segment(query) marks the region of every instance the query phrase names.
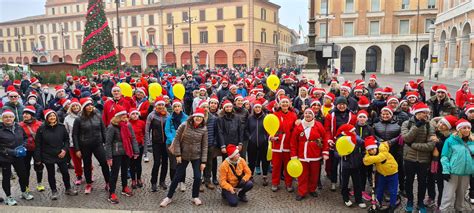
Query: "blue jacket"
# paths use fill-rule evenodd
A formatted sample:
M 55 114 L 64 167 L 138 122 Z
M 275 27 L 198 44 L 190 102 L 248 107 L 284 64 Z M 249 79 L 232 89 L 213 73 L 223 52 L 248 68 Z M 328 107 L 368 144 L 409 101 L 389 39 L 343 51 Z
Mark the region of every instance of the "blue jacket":
M 237 94 L 240 94 L 243 98 L 244 96 L 244 98 L 248 96 L 247 90 L 244 88 L 238 88 L 237 90 Z
M 219 147 L 219 144 L 217 142 L 217 131 L 216 133 L 217 127 L 217 117 L 213 115 L 210 113 L 208 113 L 207 127 L 208 133 L 208 147 L 213 147 L 211 146 L 218 147 Z
M 165 126 L 166 144 L 169 145 L 171 144 L 176 135 L 176 132 L 177 126 L 176 129 L 172 121 L 172 115 L 170 115 L 166 120 Z M 184 112 L 180 112 L 184 114 L 183 115 L 181 121 L 181 123 L 185 123 L 188 118 L 188 114 L 187 116 Z
M 474 153 L 474 142 L 471 137 L 467 144 L 470 150 L 470 152 L 466 147 L 463 140 L 456 134 L 452 134 L 445 142 L 441 154 L 441 162 L 443 169 L 442 174 L 451 174 L 461 176 L 466 176 L 474 174 L 474 160 L 470 153 Z

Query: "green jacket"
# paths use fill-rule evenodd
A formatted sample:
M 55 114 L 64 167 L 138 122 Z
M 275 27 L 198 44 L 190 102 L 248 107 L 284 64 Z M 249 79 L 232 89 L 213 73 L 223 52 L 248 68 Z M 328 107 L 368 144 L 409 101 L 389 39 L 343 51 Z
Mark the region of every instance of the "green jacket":
M 415 115 L 408 120 L 403 123 L 401 129 L 401 135 L 404 141 L 403 158 L 405 160 L 422 163 L 430 163 L 431 161 L 432 152 L 435 146 L 435 142 L 430 140 L 431 136 L 435 136 L 435 129 L 430 127 L 429 122 L 422 126 L 418 128 L 415 124 Z
M 474 139 L 472 136 L 467 143 L 467 148 L 464 141 L 456 134 L 452 134 L 445 142 L 441 154 L 441 162 L 443 170 L 442 173 L 445 174 L 451 174 L 461 176 L 468 176 L 474 174 L 474 160 L 470 153 L 474 153 Z

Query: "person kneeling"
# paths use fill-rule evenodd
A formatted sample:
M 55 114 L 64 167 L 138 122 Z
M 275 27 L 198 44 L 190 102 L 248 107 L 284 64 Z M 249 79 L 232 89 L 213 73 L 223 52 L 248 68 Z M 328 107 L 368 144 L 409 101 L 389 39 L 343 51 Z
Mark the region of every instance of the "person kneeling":
M 219 168 L 219 172 L 220 176 L 219 181 L 220 186 L 222 189 L 222 197 L 227 200 L 230 206 L 235 207 L 238 205 L 238 201 L 245 202 L 249 202 L 245 194 L 253 188 L 253 183 L 250 179 L 251 175 L 251 171 L 244 159 L 240 157 L 239 150 L 235 145 L 229 144 L 226 148 L 226 150 L 229 155 L 222 163 Z M 238 193 L 236 189 L 240 189 Z

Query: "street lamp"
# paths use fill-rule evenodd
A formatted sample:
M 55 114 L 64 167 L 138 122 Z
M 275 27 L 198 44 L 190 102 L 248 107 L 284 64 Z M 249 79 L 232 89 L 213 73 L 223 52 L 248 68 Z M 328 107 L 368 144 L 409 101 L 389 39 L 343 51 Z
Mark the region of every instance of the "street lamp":
M 416 37 L 415 50 L 416 52 L 414 60 L 415 68 L 415 76 L 417 73 L 418 65 L 417 67 L 418 59 L 418 32 L 419 24 L 420 8 L 420 0 L 418 0 L 417 3 L 417 16 L 416 23 L 417 21 L 416 28 Z
M 435 28 L 434 24 L 431 24 L 429 27 L 429 32 L 430 36 L 429 41 L 429 80 L 431 80 L 432 65 L 433 61 L 433 56 L 434 42 L 434 38 Z
M 25 37 L 23 36 L 25 35 L 20 35 L 20 30 L 19 28 L 15 29 L 17 30 L 17 34 L 19 49 L 20 60 L 20 64 L 23 64 L 22 51 L 21 38 Z
M 62 61 L 64 64 L 65 60 L 65 48 L 64 35 L 65 35 L 63 26 L 61 23 L 60 27 L 61 25 L 61 29 L 60 33 L 62 40 L 62 48 L 63 52 Z
M 192 32 L 191 25 L 196 19 L 192 17 L 191 16 L 191 11 L 189 6 L 188 9 L 188 16 L 186 20 L 183 21 L 186 23 L 188 23 L 189 27 L 189 43 L 190 59 L 190 66 L 191 72 L 193 68 L 192 51 L 192 35 L 191 37 Z
M 173 67 L 176 68 L 176 62 L 177 58 L 176 60 L 175 45 L 175 38 L 174 33 L 175 29 L 179 26 L 177 25 L 175 25 L 174 20 L 174 16 L 171 16 L 171 22 L 168 26 L 169 30 L 170 28 L 172 32 L 172 45 L 174 60 L 175 60 L 173 64 Z
M 121 51 L 122 47 L 121 44 L 120 31 L 121 19 L 120 21 L 119 13 L 120 1 L 122 0 L 115 0 L 116 5 L 116 9 L 117 25 L 117 29 L 118 47 L 117 45 L 118 53 L 118 63 L 119 61 L 118 67 L 119 72 L 121 69 Z

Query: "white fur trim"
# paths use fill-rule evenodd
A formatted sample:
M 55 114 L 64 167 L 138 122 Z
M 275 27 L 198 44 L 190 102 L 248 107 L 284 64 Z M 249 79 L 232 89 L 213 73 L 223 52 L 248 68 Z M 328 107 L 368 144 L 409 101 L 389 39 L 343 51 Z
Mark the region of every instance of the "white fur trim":
M 358 104 L 359 107 L 369 107 L 370 105 L 369 104 L 363 105 Z
M 465 121 L 465 122 L 460 123 L 456 126 L 456 130 L 459 131 L 459 129 L 460 129 L 467 126 L 470 127 L 471 127 L 471 126 L 470 122 Z
M 191 116 L 195 117 L 196 116 L 205 117 L 203 113 L 195 113 Z
M 236 148 L 234 152 L 230 155 L 229 154 L 229 158 L 233 158 L 234 157 L 240 152 L 238 148 Z
M 115 113 L 114 117 L 122 115 L 127 114 L 126 110 L 122 110 L 124 111 L 121 111 L 117 113 Z
M 377 145 L 375 144 L 371 145 L 370 145 L 366 147 L 366 150 L 375 149 L 377 148 Z
M 159 103 L 160 105 L 160 103 L 165 105 L 165 101 L 158 101 L 156 102 L 155 102 L 154 106 L 157 106 Z
M 233 106 L 232 103 L 227 103 L 223 105 L 223 109 L 224 108 L 228 105 Z
M 451 125 L 444 117 L 440 119 L 439 122 L 440 122 L 444 124 L 450 129 L 453 127 Z
M 2 113 L 2 117 L 5 115 L 13 115 L 11 116 L 15 117 L 15 114 L 11 111 L 7 110 L 9 111 L 5 111 Z M 26 112 L 26 109 L 25 110 Z
M 414 115 L 419 112 L 423 112 L 424 111 L 429 113 L 430 111 L 430 109 L 428 108 L 423 108 L 416 110 L 412 110 L 411 114 L 412 113 Z

